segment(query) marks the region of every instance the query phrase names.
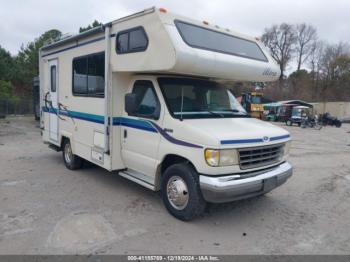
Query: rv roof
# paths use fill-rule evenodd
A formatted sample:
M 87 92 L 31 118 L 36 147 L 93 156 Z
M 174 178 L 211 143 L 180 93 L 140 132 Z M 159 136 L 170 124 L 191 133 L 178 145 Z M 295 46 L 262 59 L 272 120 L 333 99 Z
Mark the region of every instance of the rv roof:
M 43 47 L 41 55 L 50 59 L 58 56 L 63 52 L 70 52 L 69 57 L 75 57 L 79 53 L 91 53 L 104 51 L 106 46 L 110 46 L 111 51 L 105 53 L 109 55 L 111 72 L 156 73 L 186 75 L 240 81 L 264 82 L 277 80 L 280 73 L 279 67 L 271 56 L 257 39 L 205 22 L 198 21 L 153 7 L 119 19 L 74 36 L 63 39 L 59 41 Z M 144 47 L 135 50 L 130 48 L 131 34 L 135 37 L 137 29 L 143 36 Z M 108 31 L 108 42 L 104 43 Z M 79 52 L 71 51 L 81 47 Z M 140 44 L 138 40 L 134 40 L 134 44 Z M 126 46 L 122 39 L 127 39 Z
M 116 19 L 112 21 L 83 32 L 63 39 L 57 41 L 43 46 L 41 50 L 46 50 L 57 47 L 72 42 L 94 35 L 98 33 L 104 32 L 104 28 L 109 25 L 118 23 L 141 16 L 147 14 L 151 13 L 156 11 L 156 7 L 151 7 L 142 11 L 134 13 L 130 15 Z M 201 22 L 208 27 L 222 32 L 231 34 L 249 40 L 255 41 L 258 39 L 226 28 L 219 27 L 218 25 L 212 25 L 205 21 Z M 182 18 L 187 21 L 191 21 L 197 24 L 199 23 L 199 21 L 173 14 L 169 13 L 168 12 L 168 16 L 172 19 L 173 17 Z M 166 9 L 160 8 L 162 11 Z M 167 11 L 165 11 L 166 16 Z

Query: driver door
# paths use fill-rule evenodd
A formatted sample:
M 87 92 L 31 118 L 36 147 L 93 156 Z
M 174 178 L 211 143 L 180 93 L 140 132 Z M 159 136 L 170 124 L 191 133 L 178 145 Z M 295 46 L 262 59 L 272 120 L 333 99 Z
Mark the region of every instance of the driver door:
M 160 104 L 153 82 L 149 80 L 136 80 L 133 85 L 131 92 L 136 95 L 137 107 L 135 114 L 129 116 L 125 111 L 123 117 L 121 130 L 122 152 L 122 158 L 127 168 L 149 176 L 154 176 L 157 162 L 158 148 L 160 141 L 160 135 L 155 126 L 155 125 L 160 126 Z M 158 117 L 154 117 L 154 115 L 158 115 Z

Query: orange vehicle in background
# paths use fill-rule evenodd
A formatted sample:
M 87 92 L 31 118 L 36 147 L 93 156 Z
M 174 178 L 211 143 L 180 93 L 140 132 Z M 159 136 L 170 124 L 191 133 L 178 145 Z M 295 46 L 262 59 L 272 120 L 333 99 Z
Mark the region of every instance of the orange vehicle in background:
M 264 108 L 262 100 L 263 94 L 258 92 L 254 92 L 256 91 L 253 92 L 243 93 L 241 99 L 241 103 L 243 107 L 250 115 L 250 116 L 256 118 L 261 119 L 263 118 Z

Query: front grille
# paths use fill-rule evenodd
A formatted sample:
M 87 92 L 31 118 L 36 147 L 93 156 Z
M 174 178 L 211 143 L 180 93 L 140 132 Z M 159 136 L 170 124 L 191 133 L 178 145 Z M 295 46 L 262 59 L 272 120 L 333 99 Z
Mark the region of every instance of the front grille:
M 281 160 L 282 157 L 284 152 L 284 144 L 278 144 L 276 145 L 272 145 L 259 147 L 243 148 L 238 150 L 239 154 L 240 164 L 241 169 L 247 169 L 259 167 L 273 164 Z

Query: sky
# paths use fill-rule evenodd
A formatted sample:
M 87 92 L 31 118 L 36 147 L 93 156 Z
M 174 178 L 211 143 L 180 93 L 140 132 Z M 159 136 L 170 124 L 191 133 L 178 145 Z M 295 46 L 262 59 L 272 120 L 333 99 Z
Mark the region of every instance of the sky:
M 0 0 L 0 45 L 15 55 L 21 46 L 38 37 L 47 30 L 57 29 L 65 33 L 77 33 L 80 26 L 85 26 L 91 23 L 94 19 L 105 23 L 152 6 L 163 7 L 170 11 L 196 19 L 207 21 L 232 30 L 255 36 L 260 36 L 266 27 L 284 22 L 291 23 L 307 23 L 317 27 L 319 38 L 331 43 L 342 41 L 350 43 L 350 0 L 344 0 L 230 0 L 130 0 L 49 0 Z

